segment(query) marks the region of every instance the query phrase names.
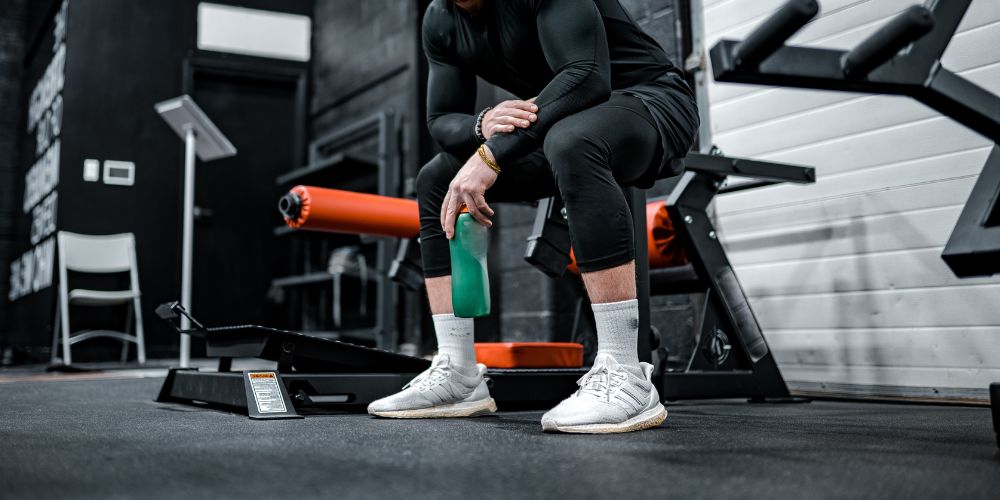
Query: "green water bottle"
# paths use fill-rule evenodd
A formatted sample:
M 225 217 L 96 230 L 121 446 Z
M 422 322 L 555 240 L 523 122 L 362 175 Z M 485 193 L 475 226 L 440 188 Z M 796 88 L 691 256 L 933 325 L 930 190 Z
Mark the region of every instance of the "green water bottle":
M 449 242 L 452 268 L 452 296 L 454 315 L 458 317 L 469 318 L 488 316 L 490 312 L 490 304 L 489 281 L 487 269 L 488 228 L 479 224 L 464 208 L 456 220 L 454 236 Z

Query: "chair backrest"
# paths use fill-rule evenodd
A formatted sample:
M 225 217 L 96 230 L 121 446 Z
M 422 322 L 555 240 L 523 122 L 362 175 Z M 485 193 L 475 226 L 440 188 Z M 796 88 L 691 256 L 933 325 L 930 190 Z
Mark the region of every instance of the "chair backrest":
M 57 235 L 60 267 L 72 271 L 90 273 L 113 273 L 129 271 L 133 271 L 135 246 L 133 233 L 125 233 L 99 236 L 78 234 L 60 230 Z

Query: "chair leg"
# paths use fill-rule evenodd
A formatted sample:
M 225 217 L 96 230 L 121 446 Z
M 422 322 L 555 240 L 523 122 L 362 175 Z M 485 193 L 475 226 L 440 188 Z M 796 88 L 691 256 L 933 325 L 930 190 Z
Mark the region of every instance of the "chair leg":
M 133 300 L 133 314 L 137 347 L 137 356 L 139 365 L 144 366 L 146 363 L 146 355 L 144 337 L 144 332 L 140 298 L 136 297 Z
M 61 317 L 61 326 L 63 353 L 63 364 L 68 367 L 72 364 L 71 346 L 70 339 L 69 308 L 68 301 L 63 300 L 60 297 L 59 302 L 60 306 L 58 310 Z
M 50 364 L 55 365 L 57 360 L 59 359 L 60 333 L 61 329 L 60 322 L 60 315 L 61 317 L 59 299 L 57 295 L 57 303 L 56 303 L 52 335 L 52 342 Z
M 127 314 L 125 326 L 123 332 L 127 334 L 132 330 L 133 315 L 132 310 L 134 306 L 130 304 L 126 306 L 126 314 Z M 120 362 L 124 364 L 127 361 L 128 357 L 130 341 L 123 340 L 120 358 Z

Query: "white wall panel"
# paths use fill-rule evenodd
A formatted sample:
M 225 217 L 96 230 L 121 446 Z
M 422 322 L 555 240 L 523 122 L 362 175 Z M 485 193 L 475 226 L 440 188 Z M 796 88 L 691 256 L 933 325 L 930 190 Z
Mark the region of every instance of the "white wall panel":
M 815 224 L 837 220 L 855 219 L 859 217 L 911 211 L 917 209 L 954 206 L 956 199 L 967 197 L 978 174 L 971 174 L 944 181 L 920 183 L 846 194 L 842 196 L 821 197 L 803 202 L 793 202 L 738 212 L 726 212 L 725 216 L 716 221 L 724 240 L 749 232 Z M 789 192 L 775 196 L 793 198 Z
M 781 347 L 775 349 L 776 358 L 783 363 L 818 366 L 833 365 L 880 367 L 885 366 L 909 367 L 950 368 L 979 367 L 989 369 L 1000 369 L 1000 351 L 991 348 L 1000 332 L 1000 327 L 940 327 L 932 329 L 831 329 L 809 330 L 773 330 L 767 338 Z
M 793 217 L 789 217 L 787 226 L 779 229 L 724 237 L 730 260 L 735 265 L 793 260 L 890 251 L 911 248 L 943 247 L 961 211 L 961 205 L 951 205 L 943 207 L 877 215 L 864 215 L 847 219 L 803 225 L 797 225 Z
M 817 170 L 817 184 L 807 186 L 783 185 L 720 196 L 716 204 L 719 231 L 789 384 L 836 392 L 894 395 L 905 393 L 949 397 L 982 396 L 989 382 L 1000 380 L 1000 278 L 955 279 L 939 256 L 993 143 L 935 111 L 905 97 L 814 91 L 710 82 L 709 86 L 713 139 L 727 154 L 814 166 Z M 943 58 L 944 66 L 995 93 L 1000 93 L 1000 1 L 974 0 Z M 793 44 L 849 49 L 917 0 L 820 0 L 822 14 L 791 39 Z M 742 39 L 784 0 L 704 0 L 708 46 L 723 38 Z
M 851 393 L 881 396 L 894 396 L 901 392 L 905 394 L 909 391 L 899 391 L 900 388 L 913 387 L 928 388 L 927 397 L 945 397 L 949 399 L 964 396 L 969 399 L 988 400 L 988 389 L 969 389 L 981 386 L 983 380 L 1000 380 L 1000 369 L 980 368 L 955 368 L 933 367 L 825 365 L 808 365 L 782 364 L 782 372 L 792 387 L 801 387 L 807 383 L 813 383 L 817 385 L 849 384 L 862 387 L 850 387 L 846 390 L 836 390 L 836 386 L 825 392 Z M 951 387 L 962 391 L 947 391 Z
M 859 254 L 854 253 L 835 257 L 804 259 L 739 266 L 735 268 L 742 282 L 746 284 L 746 292 L 756 298 L 793 295 L 929 288 L 945 286 L 960 286 L 976 283 L 997 283 L 996 278 L 959 279 L 952 274 L 940 257 L 942 247 L 931 247 L 924 249 L 908 249 Z M 923 272 L 912 272 L 919 268 Z
M 737 192 L 719 197 L 718 206 L 724 209 L 719 221 L 720 233 L 729 236 L 760 228 L 762 223 L 771 226 L 787 226 L 789 216 L 798 224 L 881 213 L 933 207 L 956 203 L 967 198 L 972 186 L 972 178 L 977 177 L 990 151 L 989 146 L 969 150 L 926 157 L 864 169 L 854 170 L 822 177 L 817 183 L 809 185 L 782 185 L 766 188 L 771 196 L 768 205 L 764 205 L 757 195 L 749 191 Z M 960 187 L 955 187 L 948 182 L 961 179 L 968 180 Z M 758 215 L 765 210 L 769 211 L 769 217 L 763 218 Z M 843 208 L 856 208 L 848 212 L 837 212 Z M 863 191 L 858 190 L 859 185 L 866 187 Z
M 981 285 L 970 284 L 959 286 L 898 290 L 889 289 L 855 292 L 838 292 L 754 298 L 750 299 L 763 329 L 819 329 L 840 328 L 859 329 L 940 327 L 1000 325 L 1000 307 L 996 307 L 1000 299 L 1000 285 L 994 284 Z

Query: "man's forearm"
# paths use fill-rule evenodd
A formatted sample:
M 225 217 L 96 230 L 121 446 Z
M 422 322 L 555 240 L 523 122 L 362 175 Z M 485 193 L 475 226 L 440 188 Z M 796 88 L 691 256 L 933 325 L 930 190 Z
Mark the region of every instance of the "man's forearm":
M 481 144 L 475 134 L 475 128 L 476 116 L 462 113 L 445 113 L 428 117 L 428 128 L 431 136 L 443 149 L 454 154 L 468 155 Z
M 488 143 L 501 166 L 511 158 L 522 156 L 542 146 L 543 139 L 549 128 L 561 119 L 607 100 L 611 93 L 610 60 L 607 38 L 599 12 L 593 2 L 581 2 L 577 0 L 546 0 L 540 4 L 536 19 L 538 33 L 546 60 L 556 73 L 552 80 L 540 92 L 535 102 L 538 107 L 537 122 L 527 129 L 515 130 L 511 134 L 494 136 Z
M 582 62 L 562 70 L 540 94 L 537 102 L 541 103 L 537 115 L 537 121 L 529 127 L 516 129 L 510 133 L 493 135 L 487 143 L 501 165 L 510 159 L 523 156 L 540 147 L 543 139 L 549 128 L 563 118 L 601 103 L 607 100 L 611 91 L 608 74 L 602 71 L 598 63 Z

